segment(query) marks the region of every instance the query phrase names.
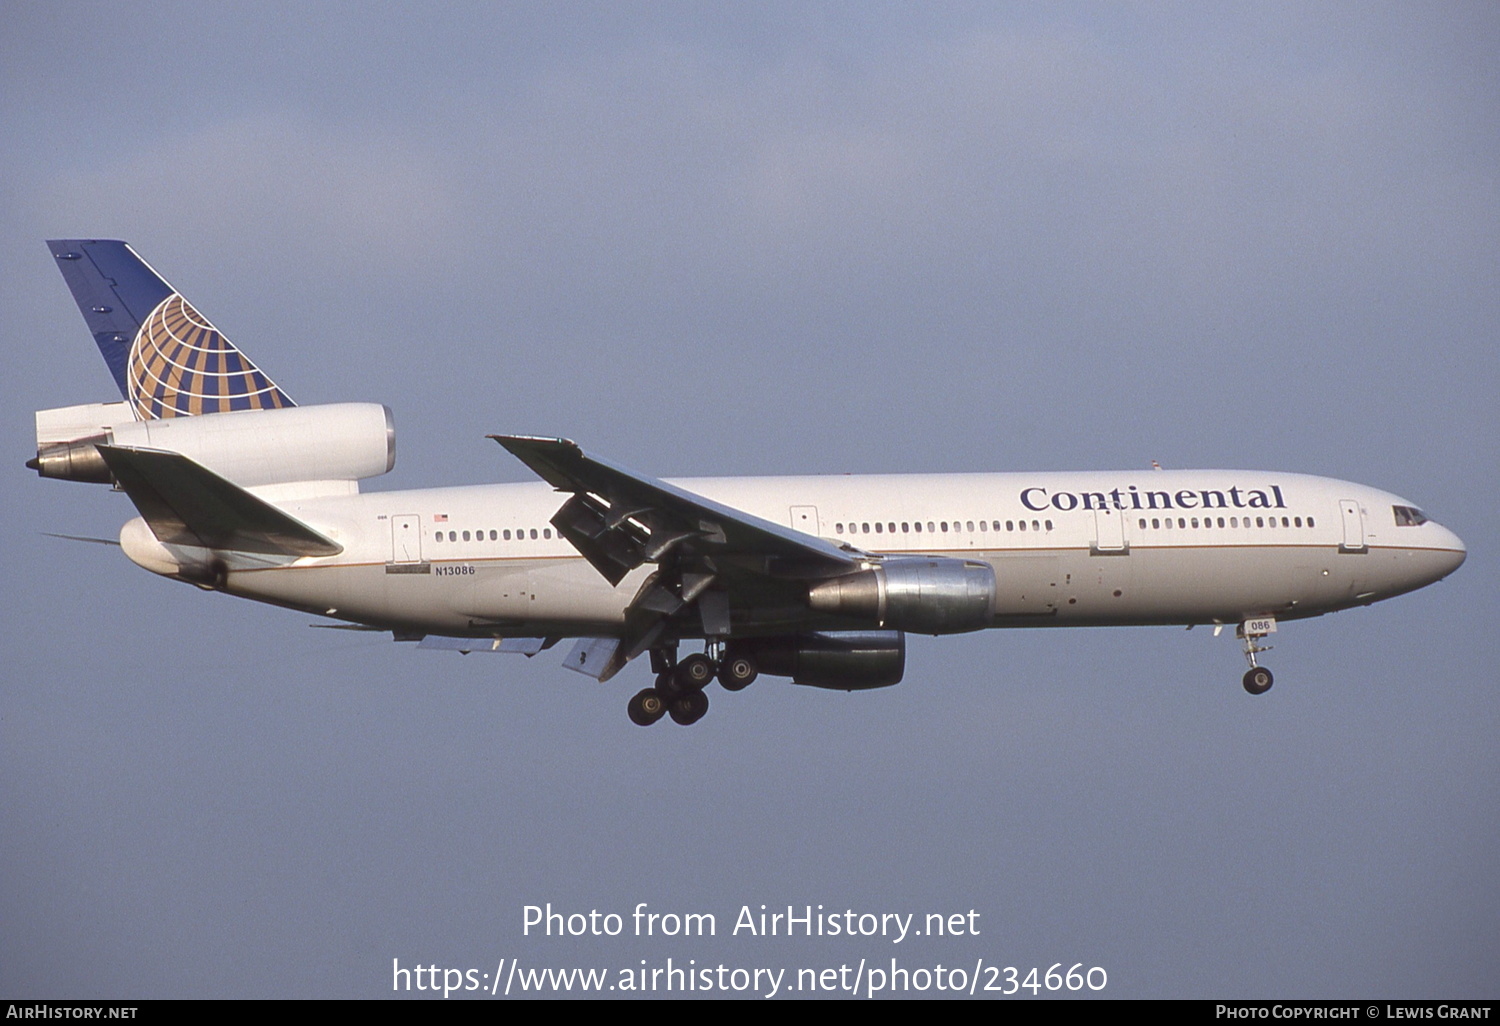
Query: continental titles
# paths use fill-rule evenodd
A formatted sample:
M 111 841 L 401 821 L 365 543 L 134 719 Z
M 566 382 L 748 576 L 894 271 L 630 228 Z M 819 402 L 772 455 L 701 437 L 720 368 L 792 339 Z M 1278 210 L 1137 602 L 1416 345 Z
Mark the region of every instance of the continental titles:
M 1278 484 L 1268 490 L 1233 487 L 1226 490 L 1182 489 L 1172 492 L 1161 490 L 1141 490 L 1135 485 L 1128 485 L 1125 489 L 1115 488 L 1108 491 L 1051 492 L 1041 487 L 1031 487 L 1020 491 L 1020 502 L 1029 510 L 1041 512 L 1051 509 L 1062 511 L 1112 509 L 1123 510 L 1227 509 L 1283 509 L 1288 508 Z

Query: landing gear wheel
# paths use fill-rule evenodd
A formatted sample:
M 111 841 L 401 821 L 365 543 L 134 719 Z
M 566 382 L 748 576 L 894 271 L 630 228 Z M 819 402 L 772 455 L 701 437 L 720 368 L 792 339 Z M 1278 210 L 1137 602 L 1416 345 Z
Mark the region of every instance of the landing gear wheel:
M 685 693 L 673 699 L 669 706 L 669 713 L 675 723 L 685 726 L 695 723 L 705 715 L 709 706 L 709 698 L 702 690 Z
M 679 662 L 675 670 L 675 682 L 683 692 L 700 691 L 713 679 L 715 672 L 715 664 L 704 654 L 694 654 Z
M 660 720 L 667 711 L 667 702 L 658 690 L 648 687 L 636 694 L 628 704 L 628 714 L 632 722 L 640 726 L 650 726 Z
M 682 688 L 676 677 L 674 669 L 668 669 L 658 674 L 655 681 L 655 688 L 667 702 L 682 693 Z
M 1246 672 L 1242 681 L 1244 689 L 1251 695 L 1261 695 L 1268 691 L 1272 686 L 1274 678 L 1270 670 L 1264 667 L 1255 667 Z
M 718 679 L 726 691 L 737 692 L 744 689 L 758 677 L 758 668 L 754 660 L 746 656 L 729 656 L 724 659 L 718 669 Z

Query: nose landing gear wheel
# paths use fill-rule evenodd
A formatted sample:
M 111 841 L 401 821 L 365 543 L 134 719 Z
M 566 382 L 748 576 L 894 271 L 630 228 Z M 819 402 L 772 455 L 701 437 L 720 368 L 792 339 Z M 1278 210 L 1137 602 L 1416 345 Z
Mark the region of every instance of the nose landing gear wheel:
M 650 726 L 660 720 L 667 711 L 667 702 L 659 691 L 653 688 L 647 688 L 636 694 L 628 703 L 628 715 L 632 722 L 640 726 Z
M 1272 672 L 1257 663 L 1257 655 L 1271 650 L 1272 646 L 1259 644 L 1261 640 L 1276 630 L 1275 619 L 1269 616 L 1261 616 L 1246 620 L 1236 628 L 1236 633 L 1241 642 L 1249 668 L 1242 679 L 1243 688 L 1251 695 L 1262 695 L 1272 687 L 1273 677 Z
M 1251 695 L 1260 695 L 1268 691 L 1272 686 L 1274 678 L 1270 670 L 1264 667 L 1254 667 L 1246 672 L 1242 681 L 1244 689 Z

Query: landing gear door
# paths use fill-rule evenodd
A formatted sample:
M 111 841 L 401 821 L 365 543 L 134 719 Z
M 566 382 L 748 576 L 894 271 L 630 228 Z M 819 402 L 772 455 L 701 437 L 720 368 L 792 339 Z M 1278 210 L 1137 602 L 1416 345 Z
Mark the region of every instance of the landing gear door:
M 396 515 L 391 517 L 392 542 L 391 563 L 421 563 L 421 532 L 419 515 Z
M 794 529 L 815 536 L 820 535 L 818 512 L 816 506 L 808 505 L 790 506 L 790 526 Z
M 1356 500 L 1341 500 L 1340 504 L 1343 530 L 1343 540 L 1340 546 L 1340 552 L 1349 553 L 1363 553 L 1367 551 L 1360 506 Z

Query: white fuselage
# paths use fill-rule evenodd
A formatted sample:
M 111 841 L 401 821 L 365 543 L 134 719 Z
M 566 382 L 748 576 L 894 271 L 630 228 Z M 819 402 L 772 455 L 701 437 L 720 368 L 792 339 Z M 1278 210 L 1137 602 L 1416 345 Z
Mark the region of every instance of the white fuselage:
M 929 554 L 988 562 L 997 576 L 994 627 L 1235 623 L 1257 615 L 1293 619 L 1377 601 L 1436 582 L 1462 564 L 1466 550 L 1456 534 L 1433 522 L 1399 523 L 1396 508 L 1415 508 L 1399 496 L 1348 482 L 1288 473 L 1209 471 L 1030 473 L 692 479 L 672 483 L 747 513 L 867 552 Z M 277 505 L 344 546 L 339 556 L 278 561 L 231 559 L 224 587 L 230 593 L 414 635 L 566 637 L 616 635 L 650 565 L 638 568 L 613 588 L 548 522 L 567 497 L 541 483 L 485 485 L 278 501 Z M 771 633 L 830 627 L 871 628 L 879 624 L 829 618 L 793 602 L 732 610 L 736 631 Z M 167 573 L 163 553 L 147 553 L 126 527 L 126 552 L 148 568 Z

